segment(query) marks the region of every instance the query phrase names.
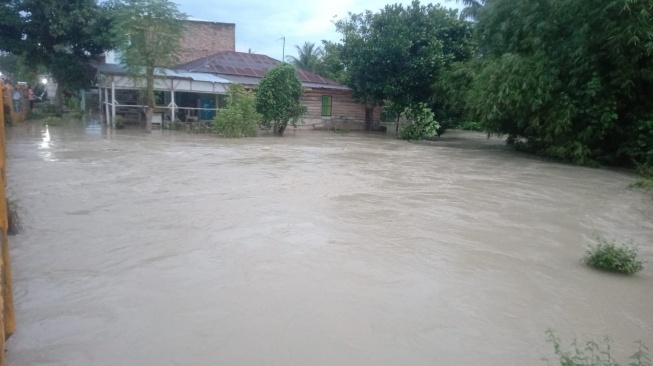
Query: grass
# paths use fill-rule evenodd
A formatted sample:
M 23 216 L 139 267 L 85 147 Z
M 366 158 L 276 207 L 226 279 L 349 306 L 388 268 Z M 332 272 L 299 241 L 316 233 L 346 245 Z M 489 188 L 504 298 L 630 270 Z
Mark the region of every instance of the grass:
M 637 248 L 632 245 L 623 244 L 619 245 L 614 242 L 610 242 L 603 238 L 597 236 L 597 240 L 598 244 L 588 249 L 585 256 L 581 261 L 591 267 L 601 270 L 626 274 L 633 274 L 641 271 L 644 267 L 645 262 L 639 259 Z
M 484 131 L 483 127 L 480 123 L 471 121 L 466 121 L 461 123 L 458 127 L 459 129 L 469 131 Z
M 43 119 L 43 123 L 44 123 L 49 126 L 61 126 L 63 123 L 63 121 L 61 117 L 52 116 L 48 116 Z
M 653 190 L 653 167 L 649 165 L 638 168 L 638 172 L 640 176 L 637 181 L 630 185 L 631 188 L 638 188 L 648 190 Z
M 651 361 L 648 348 L 640 341 L 636 342 L 637 350 L 629 358 L 627 363 L 620 363 L 615 360 L 611 353 L 612 340 L 606 336 L 602 344 L 592 341 L 588 341 L 584 346 L 575 341 L 572 344 L 571 350 L 563 350 L 560 340 L 551 329 L 547 331 L 547 341 L 553 345 L 557 360 L 561 366 L 617 366 L 621 365 L 626 366 L 651 366 Z M 548 359 L 544 359 L 549 366 L 550 364 Z

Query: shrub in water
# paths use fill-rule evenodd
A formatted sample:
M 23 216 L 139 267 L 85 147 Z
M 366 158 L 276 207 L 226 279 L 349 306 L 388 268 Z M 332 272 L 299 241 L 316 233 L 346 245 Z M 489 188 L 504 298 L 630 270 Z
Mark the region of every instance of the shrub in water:
M 229 89 L 227 101 L 227 108 L 221 110 L 215 118 L 215 126 L 216 132 L 230 138 L 249 137 L 256 136 L 257 130 L 257 124 L 262 117 L 256 112 L 255 105 L 255 96 L 251 91 L 245 90 L 244 86 L 237 84 L 232 84 Z
M 547 341 L 553 345 L 555 354 L 561 366 L 612 366 L 627 365 L 624 363 L 619 363 L 611 356 L 611 347 L 612 341 L 607 336 L 604 340 L 604 347 L 593 341 L 588 341 L 584 346 L 578 344 L 575 340 L 572 344 L 572 350 L 566 351 L 562 349 L 561 342 L 552 330 L 547 330 Z M 628 366 L 651 366 L 651 360 L 649 354 L 649 349 L 640 341 L 635 343 L 638 345 L 637 351 L 630 356 Z M 545 359 L 549 365 L 548 359 Z
M 430 108 L 424 103 L 420 103 L 407 108 L 404 112 L 404 116 L 412 123 L 401 129 L 399 137 L 404 140 L 413 141 L 424 139 L 428 139 L 436 135 L 440 126 L 438 122 L 434 120 L 434 114 Z
M 614 242 L 608 242 L 605 238 L 597 237 L 598 244 L 588 249 L 585 256 L 582 260 L 586 265 L 597 269 L 628 274 L 633 274 L 642 270 L 644 266 L 644 262 L 638 258 L 637 248 L 631 245 L 618 245 Z
M 23 227 L 23 223 L 20 214 L 19 216 L 20 207 L 17 201 L 13 199 L 8 198 L 6 199 L 8 222 L 8 235 L 17 235 L 22 231 Z
M 653 190 L 653 163 L 650 165 L 646 165 L 639 167 L 638 172 L 640 174 L 640 178 L 634 183 L 629 186 L 635 188 L 640 188 L 648 190 Z

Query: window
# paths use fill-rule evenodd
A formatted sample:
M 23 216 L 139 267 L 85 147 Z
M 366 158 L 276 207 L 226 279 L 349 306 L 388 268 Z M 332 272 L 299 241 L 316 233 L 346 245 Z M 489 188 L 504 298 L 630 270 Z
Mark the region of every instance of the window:
M 324 116 L 331 116 L 332 114 L 332 97 L 330 96 L 325 95 L 323 96 L 322 97 L 322 110 L 321 115 Z

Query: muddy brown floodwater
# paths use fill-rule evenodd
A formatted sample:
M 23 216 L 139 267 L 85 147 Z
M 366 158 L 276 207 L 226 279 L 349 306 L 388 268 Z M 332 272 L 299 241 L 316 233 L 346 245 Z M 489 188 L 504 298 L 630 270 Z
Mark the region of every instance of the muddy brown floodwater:
M 638 244 L 643 257 L 653 263 L 653 200 L 646 193 L 625 189 L 635 178 L 627 172 L 591 169 L 543 161 L 507 150 L 501 141 L 473 133 L 450 132 L 432 144 L 412 144 L 379 135 L 321 133 L 304 130 L 281 138 L 263 137 L 233 140 L 176 132 L 106 131 L 96 124 L 49 128 L 31 123 L 8 129 L 9 190 L 26 212 L 24 233 L 10 239 L 18 329 L 7 344 L 10 365 L 280 365 L 539 365 L 553 350 L 545 341 L 545 331 L 552 327 L 567 345 L 575 338 L 600 340 L 609 334 L 619 357 L 631 352 L 637 339 L 653 347 L 653 264 L 632 278 L 590 270 L 578 262 L 595 233 Z

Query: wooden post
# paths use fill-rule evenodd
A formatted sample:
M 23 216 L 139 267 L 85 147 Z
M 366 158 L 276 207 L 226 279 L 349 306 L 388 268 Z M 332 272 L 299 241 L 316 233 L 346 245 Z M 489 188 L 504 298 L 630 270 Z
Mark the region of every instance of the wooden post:
M 0 334 L 0 366 L 6 366 L 5 353 L 5 341 L 10 335 L 14 333 L 16 328 L 13 297 L 8 239 L 8 216 L 6 196 L 6 170 L 4 118 L 4 109 L 3 86 L 0 81 L 0 246 L 1 244 L 0 273 L 2 279 L 0 282 L 0 288 L 2 295 L 0 301 L 0 330 L 3 334 Z

